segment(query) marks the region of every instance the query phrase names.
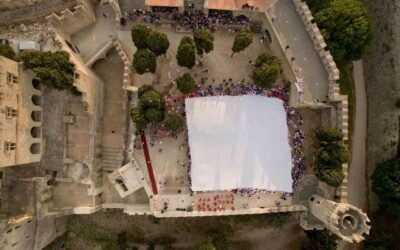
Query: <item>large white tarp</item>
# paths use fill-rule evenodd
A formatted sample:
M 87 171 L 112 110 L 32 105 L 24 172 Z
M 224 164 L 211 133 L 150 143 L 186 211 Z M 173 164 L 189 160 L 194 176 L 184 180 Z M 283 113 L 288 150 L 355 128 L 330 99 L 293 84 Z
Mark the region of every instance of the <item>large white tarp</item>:
M 191 159 L 191 169 L 192 191 L 229 190 L 239 188 L 265 189 L 275 191 L 292 192 L 292 184 L 291 171 L 292 167 L 291 154 L 288 138 L 288 129 L 282 100 L 263 96 L 243 95 L 245 96 L 221 96 L 186 98 L 186 111 Z

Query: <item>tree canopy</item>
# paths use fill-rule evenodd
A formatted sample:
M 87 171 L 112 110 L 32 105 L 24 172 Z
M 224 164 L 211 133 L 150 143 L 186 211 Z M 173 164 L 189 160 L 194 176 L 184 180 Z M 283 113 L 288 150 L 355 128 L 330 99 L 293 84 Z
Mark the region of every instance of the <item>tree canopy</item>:
M 139 88 L 138 92 L 139 102 L 139 106 L 135 108 L 131 109 L 130 114 L 132 120 L 136 125 L 138 129 L 146 129 L 147 125 L 151 123 L 155 124 L 163 121 L 165 117 L 165 102 L 164 98 L 161 93 L 158 92 L 148 85 L 144 85 Z
M 157 65 L 156 58 L 155 54 L 151 51 L 147 49 L 138 49 L 134 55 L 133 63 L 133 67 L 136 71 L 140 75 L 148 72 L 155 73 Z
M 314 14 L 323 9 L 329 6 L 329 4 L 333 1 L 331 0 L 306 0 L 306 2 L 311 12 Z
M 333 187 L 337 187 L 343 182 L 344 176 L 342 169 L 342 164 L 348 162 L 350 158 L 350 153 L 345 147 L 342 140 L 343 136 L 342 132 L 334 128 L 323 128 L 316 132 L 316 136 L 319 141 L 319 147 L 316 153 L 316 159 L 314 172 L 317 178 L 322 181 Z
M 148 37 L 152 31 L 151 28 L 148 27 L 140 24 L 133 24 L 131 31 L 131 34 L 132 40 L 135 46 L 139 49 L 144 49 L 148 48 Z
M 251 31 L 248 29 L 242 29 L 235 37 L 234 42 L 232 48 L 232 57 L 234 53 L 237 53 L 244 50 L 245 49 L 252 43 L 253 39 Z
M 170 45 L 167 35 L 164 33 L 156 31 L 151 31 L 147 38 L 147 43 L 149 51 L 150 50 L 157 56 L 161 55 L 166 53 Z
M 360 0 L 333 0 L 327 7 L 320 10 L 314 16 L 317 24 L 335 60 L 351 61 L 360 59 L 362 55 L 370 45 L 372 37 L 372 26 L 366 8 Z
M 0 44 L 0 56 L 3 56 L 9 59 L 14 60 L 16 59 L 16 54 L 12 47 L 8 45 L 4 44 Z
M 54 88 L 58 90 L 69 90 L 75 93 L 79 93 L 74 85 L 74 65 L 69 59 L 69 55 L 66 51 L 48 52 L 43 52 L 32 50 L 27 50 L 22 52 L 18 54 L 19 59 L 23 61 L 25 66 L 33 71 L 40 80 L 40 82 L 47 86 Z
M 179 65 L 190 69 L 195 65 L 196 57 L 194 44 L 192 39 L 191 38 L 186 36 L 182 38 L 179 46 L 178 47 L 176 58 Z
M 269 89 L 271 88 L 274 83 L 275 83 L 282 71 L 281 64 L 277 62 L 274 62 L 276 63 L 270 64 L 264 63 L 254 69 L 253 72 L 252 79 L 253 77 L 254 84 L 262 88 Z
M 255 62 L 255 67 L 259 67 L 263 65 L 264 64 L 277 64 L 281 65 L 281 62 L 279 58 L 273 55 L 269 52 L 265 52 L 261 54 L 257 57 L 257 58 Z
M 374 192 L 378 195 L 379 201 L 381 206 L 388 209 L 391 213 L 400 217 L 400 157 L 395 157 L 395 158 L 384 161 L 378 164 L 374 171 L 372 175 L 372 188 Z
M 196 86 L 195 81 L 190 74 L 191 73 L 186 73 L 176 79 L 178 89 L 184 94 L 188 94 L 194 91 Z
M 164 121 L 164 124 L 165 128 L 174 133 L 178 132 L 182 130 L 184 126 L 184 122 L 183 118 L 177 115 L 167 115 Z
M 214 40 L 214 36 L 208 31 L 204 29 L 196 29 L 193 33 L 194 41 L 197 52 L 199 55 L 203 55 L 204 53 L 208 53 L 213 50 L 214 46 L 213 44 Z

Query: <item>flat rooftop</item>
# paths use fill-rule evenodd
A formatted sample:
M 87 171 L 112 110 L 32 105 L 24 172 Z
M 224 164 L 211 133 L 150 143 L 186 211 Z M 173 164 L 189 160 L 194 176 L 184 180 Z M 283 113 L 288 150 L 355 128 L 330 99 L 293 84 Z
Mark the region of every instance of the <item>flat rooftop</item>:
M 186 115 L 188 127 L 189 143 L 191 158 L 191 186 L 193 191 L 205 191 L 228 190 L 246 188 L 286 192 L 292 192 L 292 181 L 291 172 L 292 168 L 291 151 L 289 144 L 289 136 L 286 115 L 282 100 L 264 96 L 245 95 L 241 96 L 219 96 L 186 98 Z

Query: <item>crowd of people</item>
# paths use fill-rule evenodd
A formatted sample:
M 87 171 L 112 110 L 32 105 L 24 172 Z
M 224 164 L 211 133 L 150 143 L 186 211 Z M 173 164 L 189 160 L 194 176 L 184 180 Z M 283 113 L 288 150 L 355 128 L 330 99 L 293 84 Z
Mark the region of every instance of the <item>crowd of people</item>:
M 235 198 L 233 194 L 232 193 L 228 193 L 226 194 L 217 194 L 212 196 L 212 198 L 210 197 L 204 197 L 198 198 L 195 205 L 195 209 L 197 209 L 197 211 L 204 211 L 202 212 L 211 211 L 224 211 L 227 209 L 235 210 L 234 204 Z
M 180 14 L 177 8 L 153 8 L 153 11 L 137 10 L 130 10 L 124 14 L 124 21 L 120 23 L 126 24 L 126 20 L 134 22 L 143 22 L 153 24 L 158 24 L 162 21 L 171 21 L 176 22 L 176 24 L 185 29 L 209 29 L 214 30 L 214 27 L 220 25 L 227 25 L 242 26 L 246 27 L 250 24 L 250 20 L 246 16 L 241 16 L 235 17 L 231 11 L 210 11 L 207 16 L 203 11 L 197 9 L 191 8 L 181 13 Z

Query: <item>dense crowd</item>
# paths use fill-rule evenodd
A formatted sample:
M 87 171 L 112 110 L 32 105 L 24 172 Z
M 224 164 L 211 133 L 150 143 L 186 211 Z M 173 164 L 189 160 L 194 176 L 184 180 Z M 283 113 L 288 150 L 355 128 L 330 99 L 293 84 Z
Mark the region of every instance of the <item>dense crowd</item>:
M 180 14 L 177 9 L 171 8 L 153 8 L 153 11 L 136 10 L 132 10 L 125 13 L 125 18 L 131 21 L 146 22 L 146 23 L 157 24 L 161 22 L 161 20 L 168 21 L 174 21 L 180 26 L 186 29 L 212 29 L 216 26 L 221 25 L 248 26 L 250 21 L 247 17 L 243 16 L 234 17 L 231 11 L 210 11 L 208 15 L 201 11 L 196 9 L 191 9 L 187 10 Z

